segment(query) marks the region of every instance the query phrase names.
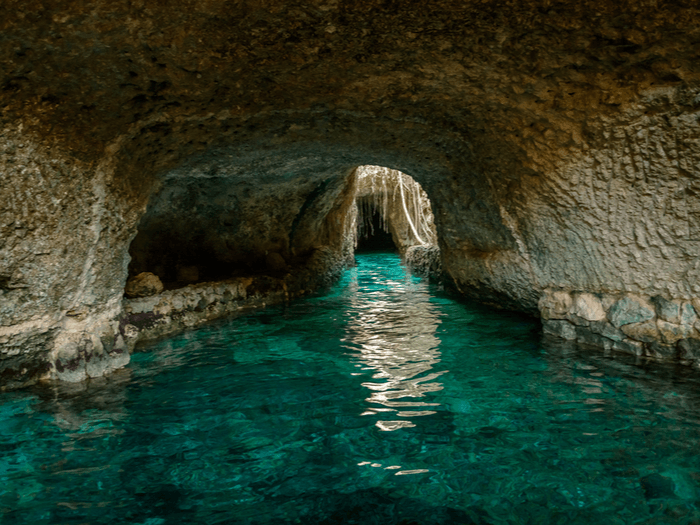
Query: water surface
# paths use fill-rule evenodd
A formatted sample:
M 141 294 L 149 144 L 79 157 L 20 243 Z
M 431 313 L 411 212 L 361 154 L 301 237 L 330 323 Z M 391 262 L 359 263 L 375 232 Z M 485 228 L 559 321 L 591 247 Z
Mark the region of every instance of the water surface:
M 634 363 L 625 357 L 542 348 L 537 321 L 453 300 L 429 283 L 407 275 L 395 254 L 366 254 L 330 293 L 205 327 L 153 345 L 135 355 L 129 367 L 105 379 L 81 385 L 60 385 L 0 395 L 0 509 L 3 523 L 100 523 L 169 524 L 196 523 L 531 524 L 678 524 L 699 522 L 700 456 L 700 384 L 694 371 Z

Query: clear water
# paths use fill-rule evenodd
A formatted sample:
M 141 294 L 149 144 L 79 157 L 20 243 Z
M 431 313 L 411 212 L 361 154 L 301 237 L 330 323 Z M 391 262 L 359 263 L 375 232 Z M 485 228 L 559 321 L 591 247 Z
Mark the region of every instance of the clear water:
M 156 344 L 135 356 L 127 369 L 88 385 L 46 387 L 0 395 L 0 510 L 3 524 L 85 523 L 183 524 L 187 523 L 460 524 L 660 524 L 699 523 L 700 482 L 700 384 L 694 371 L 675 370 L 656 365 L 645 368 L 622 358 L 544 349 L 539 343 L 538 322 L 455 301 L 425 282 L 406 275 L 395 254 L 358 255 L 358 264 L 330 294 L 213 325 Z

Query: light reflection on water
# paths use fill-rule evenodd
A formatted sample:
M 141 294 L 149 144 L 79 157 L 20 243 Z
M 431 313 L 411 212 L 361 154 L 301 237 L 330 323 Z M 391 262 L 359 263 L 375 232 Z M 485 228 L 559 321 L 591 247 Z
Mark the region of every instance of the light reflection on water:
M 439 309 L 431 303 L 427 284 L 407 275 L 402 281 L 383 278 L 388 269 L 364 270 L 363 279 L 371 285 L 363 286 L 359 282 L 357 269 L 353 272 L 352 279 L 348 285 L 351 290 L 345 334 L 341 340 L 350 351 L 354 361 L 360 361 L 355 366 L 366 372 L 374 371 L 371 377 L 374 381 L 366 381 L 361 384 L 372 392 L 366 400 L 370 406 L 361 415 L 371 416 L 392 413 L 397 418 L 392 420 L 378 419 L 376 425 L 381 431 L 392 431 L 416 426 L 412 418 L 435 414 L 434 408 L 441 404 L 437 402 L 411 400 L 425 398 L 427 394 L 442 390 L 443 384 L 435 380 L 448 370 L 431 371 L 440 362 L 439 339 L 435 334 L 440 323 Z M 365 375 L 357 372 L 352 375 Z

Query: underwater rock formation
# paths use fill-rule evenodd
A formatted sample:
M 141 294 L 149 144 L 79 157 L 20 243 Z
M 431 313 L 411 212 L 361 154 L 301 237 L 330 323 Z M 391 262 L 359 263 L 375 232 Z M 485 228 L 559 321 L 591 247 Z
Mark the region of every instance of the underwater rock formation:
M 587 295 L 577 311 L 601 315 L 591 297 L 657 297 L 676 305 L 700 299 L 700 118 L 699 8 L 695 3 L 583 0 L 573 3 L 547 0 L 385 1 L 242 2 L 173 0 L 165 4 L 116 0 L 106 3 L 46 0 L 32 5 L 4 2 L 0 9 L 0 379 L 3 388 L 57 375 L 66 365 L 98 375 L 125 362 L 127 345 L 119 329 L 126 278 L 148 270 L 169 286 L 194 266 L 198 281 L 242 277 L 273 265 L 272 273 L 304 268 L 305 261 L 319 250 L 330 250 L 338 261 L 348 260 L 347 217 L 354 168 L 369 164 L 398 169 L 418 181 L 431 199 L 445 274 L 465 294 L 495 305 L 539 314 L 540 299 L 552 291 Z M 691 348 L 683 323 L 664 320 L 654 305 L 655 318 L 634 322 L 636 337 Z M 618 318 L 604 308 L 607 320 Z

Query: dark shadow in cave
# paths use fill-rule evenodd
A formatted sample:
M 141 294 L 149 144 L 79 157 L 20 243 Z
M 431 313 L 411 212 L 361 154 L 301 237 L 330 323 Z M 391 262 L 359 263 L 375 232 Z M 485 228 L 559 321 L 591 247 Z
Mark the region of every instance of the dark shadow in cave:
M 364 227 L 358 230 L 356 253 L 375 252 L 392 252 L 394 253 L 399 251 L 395 244 L 391 233 L 385 230 L 382 224 L 382 217 L 379 209 L 371 207 L 368 203 L 368 198 L 357 198 L 359 214 L 370 212 L 372 217 L 358 216 L 358 223 L 362 223 Z

